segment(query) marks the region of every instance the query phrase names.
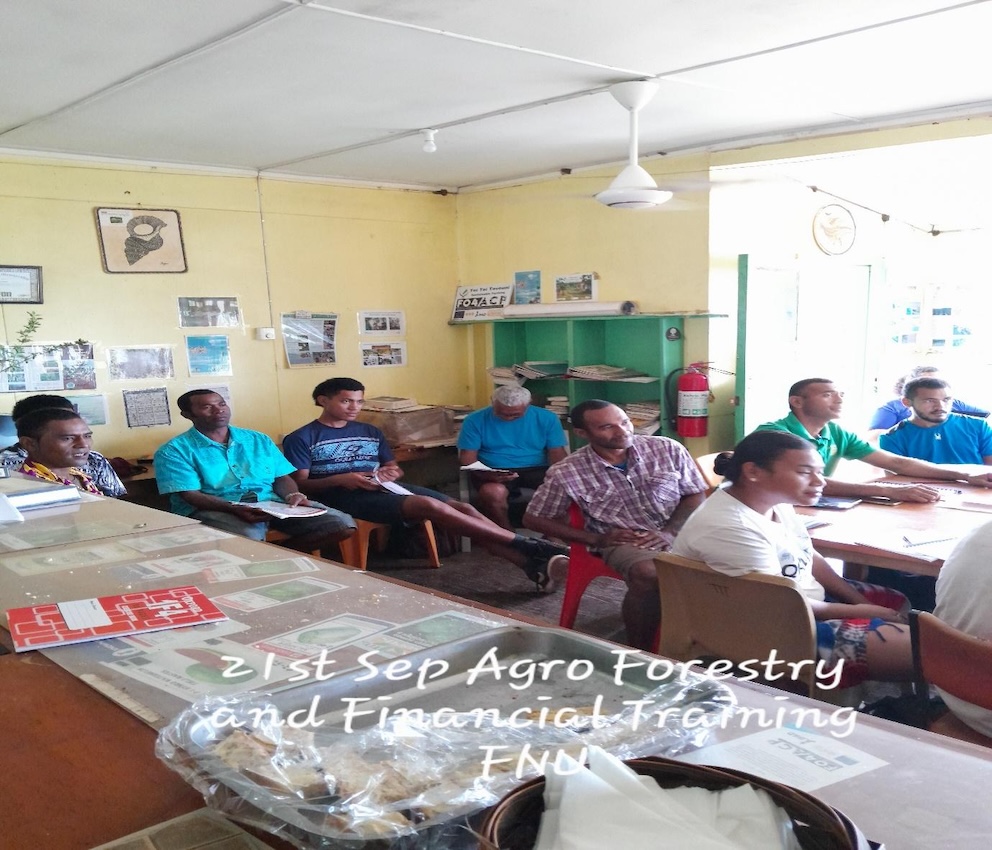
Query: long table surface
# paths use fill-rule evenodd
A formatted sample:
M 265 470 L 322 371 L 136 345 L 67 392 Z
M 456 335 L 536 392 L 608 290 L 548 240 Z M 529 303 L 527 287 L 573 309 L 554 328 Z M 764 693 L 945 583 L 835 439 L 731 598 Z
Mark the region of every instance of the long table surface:
M 848 510 L 799 508 L 799 513 L 812 517 L 827 524 L 810 530 L 810 535 L 817 551 L 829 558 L 923 575 L 936 576 L 943 562 L 943 557 L 926 557 L 920 554 L 933 550 L 938 555 L 948 551 L 952 543 L 972 530 L 992 520 L 992 490 L 940 481 L 926 482 L 944 490 L 941 502 L 928 504 L 904 502 L 892 506 L 863 502 Z M 925 539 L 929 536 L 944 542 L 931 546 L 900 545 L 907 534 L 912 538 Z M 885 480 L 897 483 L 909 483 L 922 480 L 889 475 Z
M 0 834 L 10 847 L 88 848 L 200 806 L 198 795 L 154 757 L 155 731 L 198 695 L 248 689 L 217 681 L 203 655 L 304 652 L 308 631 L 343 669 L 369 648 L 392 658 L 421 646 L 515 622 L 511 618 L 317 559 L 195 526 L 132 532 L 94 544 L 19 551 L 0 556 L 0 608 L 12 607 L 13 601 L 63 599 L 113 592 L 127 585 L 145 587 L 195 583 L 214 599 L 221 597 L 231 618 L 227 623 L 0 657 L 0 722 L 6 742 L 0 779 Z M 853 730 L 841 741 L 879 763 L 864 773 L 825 785 L 813 793 L 845 812 L 869 837 L 892 848 L 944 846 L 985 848 L 992 830 L 992 812 L 975 802 L 975 793 L 992 782 L 992 751 L 858 714 Z M 740 705 L 776 721 L 772 726 L 807 725 L 810 716 L 829 718 L 835 707 L 746 682 L 730 681 L 729 686 Z M 748 742 L 755 731 L 754 714 L 734 716 L 725 728 L 715 729 L 700 755 L 721 742 Z M 756 750 L 750 771 L 779 778 Z M 307 595 L 303 584 L 320 581 L 319 595 Z

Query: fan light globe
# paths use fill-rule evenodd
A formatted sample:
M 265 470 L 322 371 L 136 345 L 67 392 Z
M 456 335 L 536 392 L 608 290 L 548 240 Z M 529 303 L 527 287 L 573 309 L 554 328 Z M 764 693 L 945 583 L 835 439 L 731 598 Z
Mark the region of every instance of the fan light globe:
M 612 208 L 631 209 L 647 209 L 665 203 L 673 197 L 672 192 L 659 189 L 653 179 L 643 167 L 633 164 L 626 167 L 612 182 L 609 188 L 595 195 L 597 201 Z

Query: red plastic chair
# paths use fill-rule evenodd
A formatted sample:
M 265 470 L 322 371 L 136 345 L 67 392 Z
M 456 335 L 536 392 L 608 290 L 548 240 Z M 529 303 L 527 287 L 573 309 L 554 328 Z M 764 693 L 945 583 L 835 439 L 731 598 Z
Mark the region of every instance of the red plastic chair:
M 584 544 L 572 542 L 569 549 L 569 564 L 560 617 L 559 625 L 566 628 L 572 628 L 575 622 L 581 599 L 590 582 L 594 579 L 603 576 L 623 581 L 621 576 L 607 565 L 598 557 L 590 553 Z M 576 504 L 572 503 L 569 508 L 569 524 L 575 528 L 584 528 L 584 520 L 581 510 Z

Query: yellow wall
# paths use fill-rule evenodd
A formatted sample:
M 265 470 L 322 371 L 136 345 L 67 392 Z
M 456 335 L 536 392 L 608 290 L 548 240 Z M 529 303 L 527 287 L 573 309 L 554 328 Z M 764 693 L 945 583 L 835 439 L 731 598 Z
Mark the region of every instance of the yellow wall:
M 45 297 L 39 343 L 86 338 L 96 343 L 98 393 L 108 396 L 111 423 L 95 428 L 95 446 L 107 455 L 144 456 L 186 426 L 175 413 L 172 427 L 127 429 L 120 390 L 166 385 L 172 404 L 178 394 L 202 382 L 189 378 L 175 300 L 179 297 L 238 296 L 246 327 L 192 331 L 230 334 L 235 375 L 206 383 L 230 383 L 236 423 L 279 437 L 316 414 L 309 397 L 313 385 L 329 376 L 350 375 L 366 382 L 370 395 L 405 394 L 430 403 L 484 403 L 489 392 L 487 326 L 448 326 L 455 285 L 511 282 L 515 271 L 541 269 L 544 300 L 553 300 L 553 280 L 556 275 L 596 271 L 601 300 L 634 300 L 643 312 L 694 311 L 735 312 L 736 254 L 754 246 L 744 237 L 711 243 L 710 196 L 705 192 L 684 193 L 655 212 L 610 211 L 591 200 L 616 175 L 619 165 L 517 186 L 441 197 L 431 193 L 335 186 L 148 167 L 133 168 L 0 157 L 0 264 L 43 266 Z M 93 212 L 96 206 L 179 210 L 189 270 L 186 274 L 106 274 L 102 268 Z M 691 156 L 647 160 L 642 164 L 661 181 L 699 178 L 708 167 L 992 132 L 989 119 L 972 120 Z M 281 342 L 255 341 L 254 327 L 278 326 L 279 313 L 300 310 L 338 313 L 337 365 L 288 370 Z M 394 369 L 360 366 L 357 312 L 372 309 L 406 311 L 409 366 Z M 173 345 L 176 380 L 110 382 L 105 361 L 106 347 L 145 344 Z M 713 360 L 718 367 L 733 370 L 734 315 L 725 319 L 686 321 L 686 360 Z M 775 220 L 804 223 L 782 228 L 756 216 L 741 220 L 740 233 L 770 234 L 784 254 L 808 251 L 807 198 L 783 206 Z M 724 448 L 732 435 L 731 383 L 715 377 L 717 398 L 711 422 L 712 448 Z M 12 341 L 31 307 L 5 304 L 0 307 L 0 341 Z M 17 396 L 2 395 L 0 412 L 9 410 Z M 691 441 L 694 453 L 708 448 L 704 441 Z
M 553 302 L 555 276 L 594 271 L 598 276 L 598 298 L 605 301 L 633 300 L 642 312 L 687 312 L 708 310 L 708 196 L 705 191 L 685 194 L 669 204 L 652 211 L 611 210 L 593 201 L 592 196 L 607 186 L 618 169 L 608 167 L 543 182 L 462 194 L 458 202 L 458 239 L 459 279 L 465 284 L 512 282 L 515 271 L 540 270 L 542 274 L 542 301 Z M 468 332 L 473 370 L 475 404 L 484 404 L 491 388 L 484 371 L 489 362 L 489 334 L 475 328 Z M 644 162 L 645 167 L 659 179 L 670 173 L 683 177 L 690 172 L 696 179 L 708 169 L 708 156 Z M 689 360 L 707 360 L 706 320 L 686 321 L 686 355 Z
M 455 200 L 427 193 L 349 188 L 149 168 L 117 169 L 100 166 L 10 159 L 0 160 L 1 264 L 43 267 L 44 304 L 0 306 L 1 340 L 11 342 L 33 308 L 43 316 L 38 343 L 84 338 L 95 343 L 98 392 L 108 396 L 110 423 L 94 428 L 94 447 L 108 455 L 145 456 L 188 425 L 175 411 L 174 398 L 194 385 L 229 383 L 236 424 L 279 436 L 311 419 L 316 413 L 309 395 L 315 384 L 328 377 L 348 374 L 366 383 L 370 395 L 408 394 L 426 402 L 466 402 L 468 378 L 460 329 L 447 326 L 456 279 Z M 179 210 L 189 271 L 182 274 L 109 274 L 103 271 L 94 217 L 95 207 L 158 208 Z M 281 340 L 266 342 L 254 339 L 254 327 L 279 325 L 279 313 L 301 310 L 338 313 L 337 365 L 288 370 Z M 357 312 L 372 309 L 405 311 L 409 367 L 361 367 Z M 110 382 L 106 362 L 106 347 L 145 344 L 173 346 L 176 380 Z M 183 334 L 223 333 L 230 336 L 234 376 L 201 380 L 188 377 Z M 238 296 L 245 328 L 180 329 L 177 297 Z M 173 409 L 172 427 L 126 428 L 121 390 L 166 386 Z M 18 395 L 0 395 L 0 411 L 9 411 Z

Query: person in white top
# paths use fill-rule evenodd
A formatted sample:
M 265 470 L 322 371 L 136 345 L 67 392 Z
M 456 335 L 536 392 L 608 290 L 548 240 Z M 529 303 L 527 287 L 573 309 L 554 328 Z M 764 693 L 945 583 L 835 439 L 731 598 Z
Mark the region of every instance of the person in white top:
M 673 553 L 702 561 L 719 572 L 740 576 L 754 571 L 793 578 L 807 597 L 816 620 L 820 657 L 833 663 L 844 662 L 840 686 L 847 687 L 868 679 L 899 681 L 912 679 L 913 667 L 909 629 L 905 625 L 908 602 L 902 594 L 887 588 L 847 581 L 837 574 L 813 548 L 807 530 L 791 506 L 815 504 L 825 484 L 822 459 L 806 440 L 782 431 L 756 431 L 740 442 L 733 453 L 723 453 L 716 458 L 715 469 L 730 485 L 715 492 L 689 517 L 672 546 Z
M 987 523 L 971 532 L 960 541 L 942 566 L 937 580 L 935 616 L 949 625 L 972 636 L 992 642 L 992 570 L 989 563 L 992 546 L 992 523 Z M 941 696 L 950 711 L 970 727 L 987 736 L 992 736 L 992 711 L 941 692 Z

